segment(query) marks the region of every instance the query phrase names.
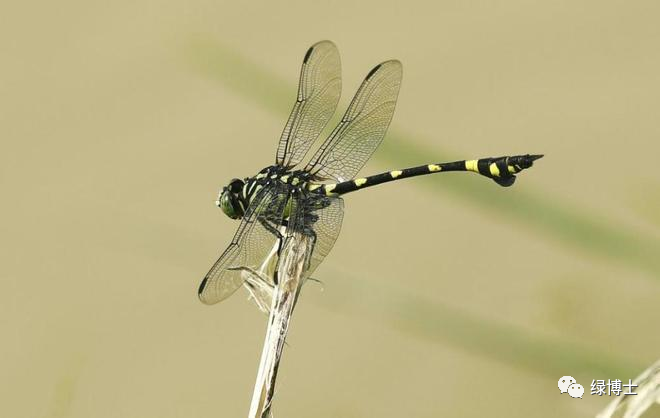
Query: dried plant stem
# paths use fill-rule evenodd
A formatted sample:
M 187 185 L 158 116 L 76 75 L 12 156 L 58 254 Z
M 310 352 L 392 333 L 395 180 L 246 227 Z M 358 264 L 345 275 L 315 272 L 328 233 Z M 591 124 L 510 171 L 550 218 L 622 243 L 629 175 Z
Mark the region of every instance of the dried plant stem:
M 289 324 L 302 283 L 306 261 L 311 251 L 311 242 L 309 238 L 301 234 L 295 234 L 286 238 L 277 269 L 278 283 L 275 287 L 265 340 L 248 418 L 264 418 L 271 417 L 271 408 L 273 399 L 278 368 L 286 338 Z
M 648 368 L 637 377 L 633 382 L 637 385 L 636 390 L 637 395 L 631 396 L 618 396 L 595 418 L 638 418 L 645 414 L 648 409 L 655 404 L 660 404 L 660 360 Z

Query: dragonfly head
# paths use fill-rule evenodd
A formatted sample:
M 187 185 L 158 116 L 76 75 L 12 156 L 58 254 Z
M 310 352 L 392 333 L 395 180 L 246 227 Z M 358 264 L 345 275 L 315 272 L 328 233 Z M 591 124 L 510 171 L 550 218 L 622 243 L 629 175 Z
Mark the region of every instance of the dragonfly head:
M 232 179 L 228 186 L 223 187 L 216 203 L 226 215 L 232 219 L 241 219 L 245 212 L 245 208 L 243 200 L 240 195 L 245 184 L 243 180 L 237 179 Z

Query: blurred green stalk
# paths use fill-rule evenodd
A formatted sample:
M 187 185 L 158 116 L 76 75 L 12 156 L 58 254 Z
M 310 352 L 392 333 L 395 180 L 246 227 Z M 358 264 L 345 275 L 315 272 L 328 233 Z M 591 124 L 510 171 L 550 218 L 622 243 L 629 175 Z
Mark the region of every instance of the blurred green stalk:
M 644 367 L 638 362 L 631 363 L 614 354 L 608 354 L 604 349 L 595 350 L 585 346 L 538 335 L 524 331 L 514 326 L 500 323 L 472 315 L 421 296 L 403 287 L 394 286 L 383 280 L 376 280 L 362 276 L 358 279 L 345 271 L 333 272 L 329 274 L 337 286 L 345 290 L 340 298 L 321 298 L 321 305 L 333 311 L 352 317 L 384 322 L 402 332 L 423 340 L 451 345 L 479 356 L 504 363 L 522 370 L 555 379 L 569 372 L 575 375 L 593 379 L 599 376 L 610 378 L 628 379 Z

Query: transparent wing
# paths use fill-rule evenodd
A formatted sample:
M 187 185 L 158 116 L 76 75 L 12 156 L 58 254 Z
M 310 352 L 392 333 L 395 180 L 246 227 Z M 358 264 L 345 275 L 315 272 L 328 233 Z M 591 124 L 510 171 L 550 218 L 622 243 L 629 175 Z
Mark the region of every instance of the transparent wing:
M 321 41 L 311 46 L 305 55 L 301 70 L 297 98 L 283 132 L 277 149 L 276 164 L 291 168 L 300 162 L 334 113 L 341 93 L 341 65 L 338 51 L 335 45 L 329 41 Z
M 336 196 L 326 196 L 303 192 L 305 194 L 293 200 L 291 215 L 288 222 L 287 237 L 300 233 L 310 238 L 313 244 L 313 248 L 308 259 L 305 276 L 309 277 L 332 249 L 340 232 L 343 218 L 343 198 Z
M 287 227 L 282 230 L 282 236 L 294 240 L 297 235 L 293 232 L 301 232 L 311 239 L 312 245 L 303 274 L 303 280 L 309 277 L 328 254 L 334 245 L 340 230 L 343 217 L 343 200 L 339 197 L 329 197 L 312 195 L 303 197 L 299 196 L 291 201 L 290 210 L 291 215 L 288 219 Z M 273 298 L 274 286 L 272 280 L 276 267 L 275 265 L 279 260 L 275 252 L 278 247 L 276 246 L 264 263 L 268 267 L 269 275 L 265 275 L 263 272 L 250 270 L 245 276 L 244 285 L 255 303 L 263 313 L 270 313 Z M 286 247 L 285 243 L 282 248 Z
M 264 261 L 273 258 L 272 251 L 279 239 L 278 231 L 282 223 L 284 210 L 289 196 L 284 189 L 274 182 L 265 186 L 259 191 L 250 205 L 231 243 L 219 258 L 204 278 L 199 288 L 198 293 L 200 300 L 206 304 L 214 304 L 223 300 L 231 295 L 255 272 L 261 272 L 264 268 Z
M 343 199 L 340 197 L 332 197 L 312 195 L 305 199 L 305 221 L 306 229 L 313 231 L 314 241 L 314 245 L 309 268 L 307 272 L 307 278 L 315 271 L 318 266 L 330 252 L 334 245 L 340 232 L 343 219 L 344 210 Z
M 303 246 L 294 245 L 290 247 L 288 240 L 284 244 L 284 248 L 294 248 L 310 253 L 305 255 L 306 264 L 301 283 L 306 279 L 310 277 L 318 266 L 328 254 L 334 245 L 340 231 L 343 217 L 343 200 L 339 197 L 330 197 L 306 194 L 302 197 L 293 200 L 291 216 L 288 221 L 286 233 L 286 239 L 296 239 L 300 235 L 307 237 L 312 244 L 311 250 Z M 296 299 L 301 294 L 297 293 Z
M 332 179 L 339 182 L 354 178 L 382 141 L 392 118 L 398 96 L 402 75 L 402 64 L 396 60 L 390 60 L 380 64 L 370 71 L 357 92 L 341 121 L 331 134 L 314 155 L 305 169 L 315 175 L 317 179 L 324 180 Z

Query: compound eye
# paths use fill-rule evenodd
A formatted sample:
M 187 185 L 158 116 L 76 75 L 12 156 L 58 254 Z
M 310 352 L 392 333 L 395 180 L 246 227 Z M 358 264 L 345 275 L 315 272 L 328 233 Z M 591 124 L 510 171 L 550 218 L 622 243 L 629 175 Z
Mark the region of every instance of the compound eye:
M 231 218 L 235 218 L 236 215 L 229 195 L 227 192 L 223 192 L 219 200 L 219 205 L 221 209 L 227 216 Z
M 237 199 L 228 191 L 224 191 L 219 200 L 219 205 L 221 209 L 226 215 L 232 219 L 240 219 L 243 215 L 243 211 Z
M 232 193 L 238 193 L 243 189 L 244 183 L 242 180 L 238 179 L 232 179 L 229 185 L 229 188 Z

